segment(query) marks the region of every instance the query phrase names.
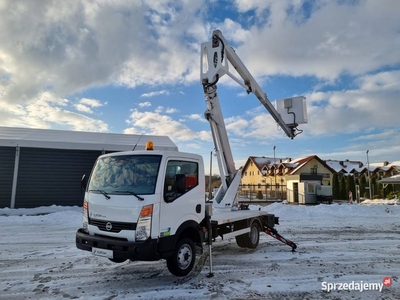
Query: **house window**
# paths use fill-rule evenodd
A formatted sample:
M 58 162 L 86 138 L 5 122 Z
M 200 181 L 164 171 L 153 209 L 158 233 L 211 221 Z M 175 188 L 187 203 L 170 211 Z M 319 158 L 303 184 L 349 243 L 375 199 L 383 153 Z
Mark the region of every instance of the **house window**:
M 261 172 L 257 171 L 257 175 L 260 175 L 260 173 Z
M 244 175 L 247 176 L 247 170 Z

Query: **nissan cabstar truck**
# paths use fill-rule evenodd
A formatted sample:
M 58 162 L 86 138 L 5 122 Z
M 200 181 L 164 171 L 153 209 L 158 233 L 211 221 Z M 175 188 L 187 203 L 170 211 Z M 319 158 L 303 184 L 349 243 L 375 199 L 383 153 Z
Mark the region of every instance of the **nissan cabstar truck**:
M 209 245 L 210 274 L 212 274 L 212 244 L 216 238 L 229 239 L 234 237 L 239 247 L 253 249 L 257 248 L 261 231 L 266 233 L 295 249 L 297 245 L 276 232 L 275 226 L 278 222 L 278 217 L 261 210 L 250 210 L 248 206 L 240 205 L 238 199 L 238 189 L 242 174 L 242 169 L 236 169 L 217 93 L 217 83 L 223 75 L 228 75 L 244 88 L 249 93 L 253 93 L 266 108 L 287 136 L 293 139 L 301 130 L 297 129 L 298 124 L 307 122 L 305 98 L 301 96 L 277 100 L 277 110 L 272 104 L 220 31 L 213 31 L 212 40 L 201 44 L 201 79 L 206 105 L 205 118 L 210 124 L 218 165 L 222 183 L 211 202 L 206 200 L 204 163 L 201 155 L 170 150 L 157 149 L 157 144 L 149 140 L 142 149 L 135 147 L 133 151 L 113 153 L 102 155 L 98 158 L 88 179 L 83 178 L 82 187 L 85 192 L 83 207 L 83 224 L 76 234 L 76 248 L 88 251 L 95 255 L 102 256 L 116 263 L 127 261 L 152 261 L 165 259 L 169 271 L 176 276 L 187 276 L 193 268 L 196 257 L 196 248 L 203 249 L 203 245 Z M 234 66 L 242 81 L 229 72 L 229 65 Z

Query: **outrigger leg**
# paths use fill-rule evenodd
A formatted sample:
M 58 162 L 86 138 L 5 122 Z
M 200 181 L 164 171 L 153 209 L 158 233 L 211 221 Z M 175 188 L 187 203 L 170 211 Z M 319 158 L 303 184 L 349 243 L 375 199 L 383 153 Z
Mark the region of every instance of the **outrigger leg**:
M 268 226 L 264 226 L 264 229 L 265 233 L 284 243 L 292 248 L 292 252 L 295 252 L 295 250 L 297 247 L 297 245 L 293 242 L 285 238 L 279 234 L 276 230 L 277 229 L 266 227 Z

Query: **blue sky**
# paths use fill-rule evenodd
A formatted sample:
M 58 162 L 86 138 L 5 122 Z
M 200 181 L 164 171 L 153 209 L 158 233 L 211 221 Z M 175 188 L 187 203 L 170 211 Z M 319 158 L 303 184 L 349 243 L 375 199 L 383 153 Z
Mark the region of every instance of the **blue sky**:
M 95 1 L 36 1 L 0 0 L 0 126 L 8 126 L 122 133 L 169 135 L 182 151 L 203 154 L 207 165 L 210 152 L 213 148 L 209 126 L 203 116 L 206 107 L 200 80 L 200 43 L 210 40 L 213 29 L 220 30 L 272 101 L 301 94 L 307 98 L 309 124 L 299 125 L 304 132 L 292 141 L 283 135 L 265 109 L 252 94 L 248 96 L 242 88 L 226 76 L 219 82 L 218 91 L 237 167 L 244 164 L 248 156 L 273 156 L 273 147 L 276 146 L 276 157 L 299 157 L 316 154 L 323 159 L 354 160 L 366 161 L 366 150 L 369 150 L 369 162 L 400 161 L 399 114 L 400 110 L 400 22 L 398 17 L 400 2 L 396 0 L 322 1 L 285 0 L 185 1 Z

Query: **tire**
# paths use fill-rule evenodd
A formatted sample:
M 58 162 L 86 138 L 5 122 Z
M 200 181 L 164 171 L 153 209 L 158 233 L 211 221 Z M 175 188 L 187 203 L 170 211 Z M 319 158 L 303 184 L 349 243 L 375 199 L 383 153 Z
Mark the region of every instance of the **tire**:
M 167 260 L 167 266 L 170 273 L 176 276 L 182 277 L 189 274 L 193 268 L 195 261 L 196 255 L 195 246 L 193 242 L 190 238 L 183 238 L 177 243 L 176 248 L 174 252 Z
M 251 249 L 256 249 L 259 243 L 260 233 L 260 227 L 258 222 L 257 221 L 253 221 L 250 228 L 250 232 L 248 236 L 247 247 Z
M 250 232 L 242 235 L 236 236 L 236 242 L 239 247 L 244 248 L 248 248 L 253 249 L 257 248 L 258 244 L 259 244 L 260 228 L 258 221 L 253 221 L 253 222 L 250 227 Z
M 242 234 L 244 235 L 240 235 L 235 237 L 237 245 L 242 248 L 246 248 L 248 247 L 247 244 L 248 234 Z
M 110 261 L 116 263 L 122 263 L 126 261 L 128 259 L 120 258 L 112 258 L 114 259 L 109 258 Z

